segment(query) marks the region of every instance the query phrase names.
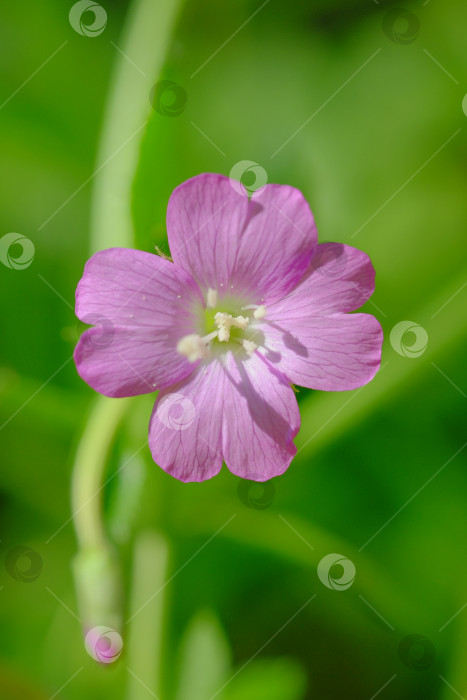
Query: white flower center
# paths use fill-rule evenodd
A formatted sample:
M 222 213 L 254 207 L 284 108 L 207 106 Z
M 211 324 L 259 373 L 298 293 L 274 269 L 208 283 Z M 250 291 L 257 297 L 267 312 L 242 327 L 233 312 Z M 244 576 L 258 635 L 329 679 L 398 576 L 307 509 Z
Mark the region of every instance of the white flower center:
M 237 307 L 239 311 L 253 311 L 251 315 L 246 315 L 231 313 L 224 311 L 215 311 L 218 304 L 218 291 L 209 288 L 206 295 L 205 319 L 207 327 L 215 325 L 216 329 L 204 335 L 194 333 L 182 337 L 177 344 L 177 351 L 186 357 L 191 362 L 209 358 L 211 354 L 211 342 L 216 341 L 218 351 L 221 344 L 225 344 L 225 350 L 240 345 L 249 356 L 258 348 L 258 343 L 254 342 L 253 337 L 258 340 L 259 332 L 255 322 L 266 317 L 266 307 L 262 305 L 251 304 L 243 306 L 239 303 Z M 236 330 L 232 335 L 232 329 Z

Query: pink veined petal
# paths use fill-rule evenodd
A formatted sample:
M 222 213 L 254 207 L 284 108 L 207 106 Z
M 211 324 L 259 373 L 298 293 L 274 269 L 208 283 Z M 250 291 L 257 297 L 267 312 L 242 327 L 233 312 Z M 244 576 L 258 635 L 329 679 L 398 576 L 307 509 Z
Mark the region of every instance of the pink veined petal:
M 169 244 L 174 261 L 191 274 L 203 289 L 211 288 L 219 290 L 232 288 L 258 303 L 272 303 L 294 288 L 307 269 L 317 238 L 315 223 L 308 204 L 299 190 L 285 185 L 266 185 L 250 200 L 233 187 L 229 178 L 213 174 L 203 174 L 186 181 L 173 192 L 168 204 L 167 225 Z
M 264 481 L 283 473 L 287 468 L 296 452 L 293 440 L 300 426 L 298 405 L 293 391 L 285 378 L 257 354 L 245 360 L 238 360 L 229 352 L 223 361 L 213 360 L 206 365 L 202 365 L 185 380 L 160 392 L 149 425 L 149 444 L 154 461 L 169 474 L 184 482 L 203 481 L 216 475 L 221 470 L 223 455 L 230 471 L 238 476 L 258 481 Z
M 115 248 L 96 253 L 87 263 L 76 293 L 76 314 L 82 321 L 96 326 L 83 333 L 75 349 L 74 358 L 79 375 L 95 390 L 107 396 L 120 397 L 149 393 L 178 381 L 193 371 L 194 365 L 176 352 L 177 341 L 183 336 L 194 332 L 196 322 L 195 307 L 202 303 L 202 297 L 195 283 L 186 272 L 176 268 L 174 264 L 155 255 L 135 250 Z
M 374 291 L 375 283 L 375 272 L 370 259 L 366 253 L 345 244 L 333 243 L 325 243 L 317 245 L 307 271 L 298 284 L 289 294 L 268 308 L 268 317 L 279 319 L 280 314 L 285 318 L 300 319 L 304 316 L 327 315 L 332 313 L 353 311 L 361 307 L 370 297 Z
M 193 276 L 203 290 L 210 288 L 218 289 L 220 283 L 227 284 L 230 279 L 234 265 L 242 232 L 248 217 L 249 205 L 248 199 L 233 188 L 228 177 L 215 174 L 202 174 L 185 181 L 173 191 L 168 203 L 167 212 L 167 229 L 169 246 L 174 262 Z
M 248 280 L 254 281 L 259 299 L 267 305 L 281 298 L 295 287 L 307 269 L 317 241 L 317 232 L 312 213 L 309 206 L 302 193 L 295 188 L 285 185 L 270 184 L 262 188 L 250 202 L 251 217 L 242 237 L 232 277 L 235 286 L 241 286 L 242 282 Z
M 149 428 L 149 445 L 154 461 L 169 474 L 183 482 L 202 481 L 209 479 L 219 473 L 223 462 L 221 438 L 223 406 L 225 390 L 225 375 L 219 361 L 213 360 L 207 364 L 203 364 L 185 380 L 160 392 L 151 417 Z
M 265 481 L 286 471 L 297 451 L 293 441 L 300 427 L 300 416 L 297 401 L 290 385 L 283 376 L 262 357 L 256 353 L 246 360 L 240 360 L 230 353 L 227 357 L 222 437 L 224 458 L 230 471 L 238 476 L 258 481 Z
M 373 378 L 380 366 L 383 332 L 377 319 L 368 314 L 342 314 L 338 313 L 327 316 L 308 316 L 302 317 L 292 309 L 290 315 L 279 314 L 275 317 L 268 317 L 261 327 L 265 337 L 265 357 L 293 383 L 309 388 L 327 391 L 338 391 L 355 389 L 367 383 Z

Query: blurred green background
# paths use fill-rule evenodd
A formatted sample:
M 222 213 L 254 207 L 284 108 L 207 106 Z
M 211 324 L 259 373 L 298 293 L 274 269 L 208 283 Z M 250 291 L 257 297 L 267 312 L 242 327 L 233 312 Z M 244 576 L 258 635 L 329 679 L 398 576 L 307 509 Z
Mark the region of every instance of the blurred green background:
M 1 576 L 0 699 L 73 699 L 178 700 L 433 699 L 467 698 L 467 611 L 465 427 L 466 177 L 467 6 L 463 0 L 394 3 L 365 0 L 267 1 L 163 0 L 103 3 L 108 24 L 89 37 L 84 30 L 95 18 L 89 9 L 73 29 L 68 18 L 71 2 L 22 0 L 1 7 L 0 122 L 1 126 L 0 253 L 1 315 L 0 422 Z M 169 193 L 183 180 L 206 170 L 226 174 L 241 160 L 252 160 L 266 170 L 269 181 L 300 187 L 313 208 L 321 239 L 359 246 L 370 255 L 376 270 L 376 291 L 364 310 L 378 317 L 385 331 L 382 369 L 371 384 L 358 391 L 330 394 L 300 390 L 302 428 L 296 441 L 299 451 L 287 473 L 264 487 L 243 482 L 226 471 L 204 484 L 180 484 L 153 464 L 145 441 L 153 397 L 101 400 L 79 379 L 70 358 L 81 329 L 73 313 L 74 291 L 86 260 L 96 249 L 121 245 L 167 252 L 165 213 Z M 78 603 L 72 563 L 91 577 L 89 592 L 122 623 L 123 653 L 115 663 L 100 666 L 85 652 L 80 619 L 94 613 Z M 109 483 L 79 514 L 85 524 L 98 514 L 101 495 L 106 539 L 96 545 L 97 566 L 88 551 L 78 559 L 70 496 L 73 464 L 78 449 L 78 467 Z M 352 560 L 356 571 L 355 582 L 344 591 L 325 587 L 317 575 L 318 561 L 332 552 Z M 409 331 L 392 345 L 390 329 L 406 319 L 426 330 L 429 345 L 407 358 L 417 337 Z M 33 241 L 36 257 L 21 269 L 14 268 L 22 247 L 2 237 L 14 231 Z M 160 80 L 172 80 L 182 90 L 165 92 L 154 110 L 149 101 L 151 88 Z M 120 609 L 114 600 L 113 567 L 119 565 L 122 593 Z M 103 566 L 99 547 L 113 559 Z

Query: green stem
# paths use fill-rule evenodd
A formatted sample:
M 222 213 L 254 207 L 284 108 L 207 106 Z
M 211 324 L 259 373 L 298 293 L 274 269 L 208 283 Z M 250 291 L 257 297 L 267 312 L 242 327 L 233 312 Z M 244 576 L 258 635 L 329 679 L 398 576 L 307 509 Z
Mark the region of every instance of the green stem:
M 448 642 L 452 650 L 450 655 L 446 658 L 444 666 L 446 670 L 441 673 L 452 686 L 450 689 L 443 681 L 441 688 L 440 699 L 447 700 L 454 698 L 452 687 L 460 697 L 465 698 L 467 691 L 467 669 L 465 661 L 467 653 L 467 616 L 462 613 L 457 619 L 452 622 L 453 629 L 449 632 L 442 630 L 441 634 L 445 635 L 448 634 Z M 459 607 L 464 601 L 463 597 L 458 597 Z M 433 637 L 433 641 L 438 641 Z
M 139 535 L 135 543 L 130 605 L 128 644 L 128 665 L 132 672 L 128 679 L 127 696 L 128 700 L 147 700 L 149 687 L 154 696 L 161 697 L 162 640 L 163 636 L 165 594 L 164 589 L 167 580 L 169 549 L 167 542 L 159 533 L 145 532 Z
M 107 542 L 102 522 L 101 511 L 101 493 L 103 489 L 103 478 L 106 467 L 108 454 L 114 439 L 118 427 L 129 406 L 130 399 L 123 399 L 116 401 L 103 397 L 99 397 L 89 418 L 77 450 L 72 477 L 72 504 L 74 524 L 78 540 L 79 547 L 83 549 L 104 546 Z
M 159 76 L 182 0 L 155 2 L 151 0 L 134 0 L 118 48 L 121 53 L 112 81 L 100 143 L 98 162 L 102 164 L 94 182 L 91 218 L 91 252 L 109 247 L 130 246 L 133 241 L 131 209 L 131 187 L 138 160 L 140 145 L 150 112 L 149 94 L 155 76 Z M 117 630 L 122 628 L 120 596 L 121 582 L 117 564 L 103 527 L 100 497 L 107 459 L 118 426 L 128 406 L 128 400 L 115 401 L 99 398 L 78 447 L 73 473 L 72 500 L 79 550 L 74 562 L 74 570 L 84 629 L 99 625 L 107 625 Z M 160 636 L 157 625 L 147 614 L 140 617 L 139 624 L 144 630 L 131 636 L 128 653 L 139 676 L 148 680 L 148 687 L 157 687 L 159 674 L 155 665 L 160 656 Z M 166 555 L 163 544 L 152 542 L 139 545 L 147 554 L 141 558 L 139 548 L 135 554 L 135 564 L 138 575 L 135 581 L 135 591 L 139 590 L 139 574 L 144 566 L 165 570 Z M 141 688 L 130 682 L 129 697 L 138 699 Z M 156 619 L 160 619 L 162 610 L 155 609 Z M 151 575 L 147 580 L 154 585 Z
M 76 454 L 72 480 L 72 503 L 74 524 L 78 540 L 79 550 L 73 561 L 73 570 L 77 592 L 79 608 L 84 632 L 94 627 L 105 625 L 118 631 L 122 628 L 121 599 L 121 578 L 117 560 L 105 533 L 102 520 L 102 501 L 103 481 L 109 452 L 113 443 L 116 431 L 129 405 L 129 399 L 114 401 L 104 397 L 99 397 L 87 423 Z
M 151 110 L 149 99 L 150 92 L 162 69 L 182 0 L 165 0 L 159 3 L 152 0 L 135 0 L 131 6 L 118 47 L 126 57 L 117 56 L 117 65 L 112 79 L 98 155 L 98 163 L 109 162 L 95 178 L 91 223 L 93 252 L 111 246 L 131 246 L 133 235 L 131 208 L 131 189 L 133 177 L 137 168 L 140 146 Z

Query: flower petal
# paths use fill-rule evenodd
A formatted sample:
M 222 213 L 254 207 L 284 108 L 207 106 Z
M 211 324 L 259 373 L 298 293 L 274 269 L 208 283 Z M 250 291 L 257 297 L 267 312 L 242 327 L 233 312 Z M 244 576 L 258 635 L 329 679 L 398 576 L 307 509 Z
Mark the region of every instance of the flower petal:
M 196 322 L 195 307 L 203 302 L 199 290 L 192 279 L 170 262 L 152 254 L 134 250 L 117 248 L 102 251 L 96 254 L 87 262 L 83 277 L 79 283 L 76 296 L 76 314 L 83 321 L 96 326 L 82 334 L 74 354 L 78 373 L 95 390 L 107 396 L 118 397 L 149 393 L 178 381 L 193 371 L 194 365 L 176 352 L 177 341 L 183 336 L 194 332 Z
M 226 284 L 230 279 L 235 261 L 242 232 L 248 216 L 249 204 L 248 198 L 235 191 L 227 177 L 220 175 L 207 173 L 189 179 L 174 190 L 169 200 L 167 210 L 167 229 L 169 246 L 174 262 L 193 276 L 203 290 L 210 288 L 217 289 L 221 283 Z
M 370 259 L 364 252 L 347 245 L 336 243 L 326 243 L 317 245 L 307 271 L 298 284 L 287 297 L 285 297 L 268 309 L 268 316 L 278 318 L 280 313 L 287 317 L 291 314 L 295 317 L 310 316 L 352 311 L 361 307 L 373 294 L 375 283 L 375 272 Z
M 265 481 L 284 472 L 297 452 L 293 440 L 300 427 L 300 417 L 297 401 L 290 385 L 282 374 L 256 353 L 246 360 L 240 360 L 229 352 L 225 371 L 228 380 L 225 385 L 223 428 L 222 432 L 224 457 L 228 468 L 235 475 L 257 481 Z
M 272 303 L 294 288 L 307 269 L 317 238 L 313 215 L 301 192 L 293 187 L 282 185 L 266 185 L 250 200 L 233 187 L 229 178 L 213 174 L 203 174 L 185 182 L 174 191 L 170 199 L 167 212 L 167 226 L 170 249 L 175 262 L 191 274 L 203 289 L 233 288 L 256 302 Z
M 151 418 L 149 428 L 149 444 L 154 461 L 169 474 L 184 482 L 201 481 L 211 478 L 219 473 L 223 462 L 221 444 L 222 415 L 223 409 L 225 376 L 220 363 L 215 360 L 207 364 L 203 364 L 185 380 L 159 393 Z
M 355 389 L 367 383 L 373 378 L 380 366 L 383 335 L 379 322 L 371 315 L 362 313 L 354 314 L 335 314 L 327 316 L 300 316 L 300 310 L 293 309 L 287 317 L 283 313 L 275 317 L 269 314 L 261 327 L 265 337 L 266 357 L 276 367 L 293 383 L 310 388 L 327 391 L 338 391 Z
M 300 191 L 290 186 L 271 184 L 258 191 L 250 202 L 250 218 L 242 236 L 232 278 L 235 286 L 240 286 L 247 280 L 252 284 L 261 303 L 270 304 L 288 294 L 298 283 L 307 269 L 317 241 L 317 232 L 312 213 L 307 202 Z

